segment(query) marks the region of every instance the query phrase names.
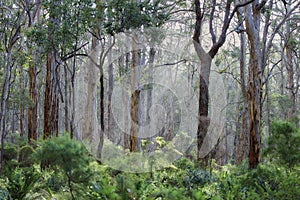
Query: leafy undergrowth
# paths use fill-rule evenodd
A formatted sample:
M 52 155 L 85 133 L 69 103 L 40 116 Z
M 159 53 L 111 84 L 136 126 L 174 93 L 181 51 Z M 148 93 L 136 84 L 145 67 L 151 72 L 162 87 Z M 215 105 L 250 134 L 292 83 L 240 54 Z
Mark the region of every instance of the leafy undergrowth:
M 205 199 L 220 200 L 224 199 L 229 200 L 258 199 L 283 200 L 300 199 L 300 171 L 299 162 L 293 159 L 291 164 L 287 158 L 282 162 L 278 162 L 281 158 L 273 151 L 264 153 L 264 161 L 255 170 L 248 170 L 246 162 L 239 166 L 234 165 L 218 166 L 213 162 L 211 170 L 200 168 L 198 164 L 186 158 L 182 158 L 173 163 L 173 167 L 150 173 L 142 173 L 138 174 L 119 171 L 97 163 L 88 153 L 82 144 L 65 136 L 47 140 L 35 148 L 26 147 L 6 146 L 8 154 L 4 163 L 4 173 L 0 181 L 0 199 L 24 200 L 45 199 L 58 200 L 79 199 L 88 200 L 105 199 L 109 200 L 118 199 L 126 200 L 133 199 L 168 199 L 173 200 L 180 199 L 191 199 L 200 200 Z M 271 138 L 274 146 L 275 141 Z
M 74 178 L 71 183 L 72 195 L 70 191 L 69 179 L 62 167 L 58 166 L 41 171 L 39 165 L 36 164 L 32 167 L 15 168 L 8 173 L 0 182 L 0 199 L 26 199 L 30 200 L 37 199 L 56 199 L 60 200 L 75 199 L 138 199 L 213 199 L 226 199 L 230 200 L 239 199 L 300 199 L 300 172 L 298 168 L 289 173 L 283 168 L 269 164 L 259 165 L 257 169 L 249 171 L 244 165 L 238 167 L 229 165 L 223 167 L 222 170 L 213 170 L 212 174 L 205 170 L 200 169 L 187 159 L 184 158 L 179 160 L 175 163 L 176 168 L 153 172 L 153 174 L 147 173 L 140 174 L 126 173 L 102 166 L 92 160 L 87 166 L 80 166 L 83 168 L 75 171 L 77 173 L 87 173 L 88 168 L 88 178 L 84 179 L 87 174 Z

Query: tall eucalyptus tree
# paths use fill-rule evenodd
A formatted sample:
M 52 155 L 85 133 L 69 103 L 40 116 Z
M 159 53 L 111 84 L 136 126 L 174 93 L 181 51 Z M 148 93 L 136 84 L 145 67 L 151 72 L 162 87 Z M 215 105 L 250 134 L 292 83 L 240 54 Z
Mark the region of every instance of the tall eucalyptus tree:
M 220 2 L 221 6 L 221 10 L 217 10 L 217 0 L 210 1 L 206 1 L 194 0 L 194 4 L 196 15 L 196 19 L 193 37 L 193 41 L 195 50 L 199 58 L 201 65 L 199 73 L 199 101 L 198 118 L 197 141 L 197 157 L 200 161 L 200 150 L 202 146 L 207 133 L 210 122 L 208 115 L 209 101 L 209 90 L 208 92 L 211 67 L 213 58 L 215 57 L 219 50 L 225 43 L 230 23 L 238 9 L 245 6 L 253 1 L 248 1 L 241 3 L 239 3 L 233 6 L 233 1 L 229 0 Z M 210 48 L 206 51 L 202 43 L 201 38 L 203 31 L 204 24 L 208 15 L 209 17 L 209 30 L 211 42 Z M 216 17 L 217 11 L 222 13 L 224 17 L 221 21 L 222 27 L 219 36 L 217 36 L 217 31 L 214 24 L 218 18 Z

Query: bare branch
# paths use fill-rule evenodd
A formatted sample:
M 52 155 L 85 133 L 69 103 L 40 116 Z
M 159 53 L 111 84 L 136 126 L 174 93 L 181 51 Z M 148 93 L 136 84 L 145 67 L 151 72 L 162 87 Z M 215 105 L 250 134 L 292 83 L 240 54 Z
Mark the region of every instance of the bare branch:
M 272 47 L 272 43 L 275 36 L 278 32 L 282 26 L 291 15 L 295 9 L 296 10 L 300 5 L 300 2 L 298 2 L 294 7 L 290 9 L 290 10 L 279 23 L 276 27 L 273 32 L 269 38 L 268 42 L 266 46 L 264 54 L 265 52 L 266 56 L 268 54 L 271 47 Z
M 168 13 L 171 15 L 181 12 L 194 12 L 194 10 L 192 9 L 178 9 L 180 10 L 175 10 L 175 11 Z
M 156 67 L 169 66 L 176 65 L 183 62 L 185 63 L 188 61 L 185 59 L 183 59 L 176 62 L 172 63 L 167 63 L 155 66 Z
M 213 22 L 215 10 L 216 4 L 216 0 L 213 0 L 212 4 L 213 3 L 210 15 L 209 25 L 209 29 L 212 39 L 213 44 L 217 43 L 216 42 L 216 37 L 213 27 Z
M 62 63 L 63 62 L 75 56 L 80 56 L 78 55 L 85 56 L 85 54 L 76 54 L 76 52 L 77 52 L 83 48 L 88 44 L 90 43 L 88 42 L 85 43 L 71 52 L 65 55 L 61 58 Z
M 107 57 L 107 55 L 111 49 L 112 49 L 115 44 L 115 38 L 116 37 L 112 36 L 113 38 L 113 42 L 112 43 L 105 52 L 100 58 L 100 67 L 99 65 L 95 65 L 99 68 L 102 66 L 103 66 L 105 58 Z
M 232 19 L 239 8 L 243 7 L 253 2 L 255 0 L 250 0 L 244 3 L 238 4 L 237 4 L 234 9 L 230 15 L 230 16 L 229 15 L 229 12 L 228 15 L 229 17 L 226 18 L 225 16 L 224 21 L 224 22 L 221 35 L 220 36 L 217 43 L 215 43 L 212 47 L 209 52 L 209 54 L 213 59 L 215 55 L 216 55 L 220 47 L 225 43 L 226 39 L 226 34 Z M 229 9 L 228 6 L 230 7 L 230 2 L 228 2 L 227 5 L 227 9 Z
M 201 11 L 200 2 L 199 0 L 195 0 L 194 2 L 195 6 L 196 17 L 196 21 L 194 31 L 193 40 L 197 42 L 198 43 L 200 43 L 200 39 L 199 38 L 201 33 L 202 17 Z

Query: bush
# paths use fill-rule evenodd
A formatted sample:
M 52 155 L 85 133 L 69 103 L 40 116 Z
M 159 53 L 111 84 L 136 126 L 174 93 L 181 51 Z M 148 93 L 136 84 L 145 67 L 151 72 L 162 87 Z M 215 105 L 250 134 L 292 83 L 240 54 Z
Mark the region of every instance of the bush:
M 7 185 L 7 190 L 9 193 L 11 198 L 20 200 L 27 199 L 39 199 L 52 196 L 51 195 L 47 190 L 46 190 L 41 182 L 42 181 L 42 177 L 41 173 L 37 171 L 34 167 L 29 167 L 31 168 L 16 168 L 13 170 L 8 174 L 6 174 L 8 180 Z
M 31 146 L 27 145 L 24 145 L 26 146 L 21 147 L 19 151 L 19 157 L 18 155 L 19 162 L 19 166 L 22 167 L 29 167 L 33 165 L 34 164 L 34 160 L 32 156 L 33 155 L 35 151 Z
M 266 156 L 267 154 L 273 161 L 273 159 L 278 163 L 282 165 L 284 165 L 291 169 L 292 168 L 296 165 L 300 163 L 300 153 L 299 149 L 300 139 L 300 130 L 295 127 L 297 126 L 289 122 L 281 121 L 276 121 L 271 124 L 271 134 L 267 141 L 267 147 L 264 152 Z
M 4 179 L 0 178 L 0 199 L 4 199 L 3 200 L 7 199 L 11 199 L 9 192 L 7 188 L 7 183 L 8 181 Z
M 92 173 L 89 166 L 91 159 L 86 149 L 82 143 L 73 140 L 67 136 L 63 136 L 59 137 L 55 137 L 45 141 L 37 150 L 37 158 L 39 158 L 41 165 L 48 167 L 48 170 L 54 170 L 53 176 L 48 179 L 48 185 L 54 190 L 58 190 L 60 186 L 54 185 L 57 184 L 66 185 L 70 192 L 71 196 L 73 196 L 74 192 L 79 194 L 81 192 L 81 188 L 88 184 Z M 62 183 L 63 179 L 65 181 Z
M 299 199 L 300 195 L 299 194 L 300 183 L 299 174 L 295 173 L 286 173 L 285 168 L 281 168 L 275 165 L 264 165 L 260 164 L 257 168 L 250 171 L 239 168 L 233 168 L 229 171 L 221 173 L 216 190 L 218 190 L 220 196 L 224 199 L 238 199 L 242 200 L 255 199 L 270 199 L 274 200 L 289 199 Z

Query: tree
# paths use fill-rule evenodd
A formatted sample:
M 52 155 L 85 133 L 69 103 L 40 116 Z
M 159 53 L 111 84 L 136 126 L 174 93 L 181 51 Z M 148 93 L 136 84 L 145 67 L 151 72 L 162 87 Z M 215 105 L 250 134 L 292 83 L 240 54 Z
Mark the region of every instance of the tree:
M 288 110 L 288 119 L 290 120 L 294 120 L 296 116 L 296 111 L 297 107 L 296 104 L 297 94 L 299 90 L 299 82 L 300 78 L 299 71 L 297 75 L 297 69 L 296 64 L 294 60 L 296 60 L 297 53 L 297 48 L 298 42 L 296 39 L 296 32 L 299 31 L 297 27 L 294 22 L 293 17 L 292 15 L 291 19 L 286 21 L 284 34 L 282 34 L 282 37 L 284 41 L 285 56 L 283 58 L 287 73 L 287 85 L 286 87 L 288 91 L 288 95 L 290 99 L 290 107 Z M 290 0 L 286 6 L 286 12 L 289 12 L 291 10 L 291 6 L 293 2 L 294 1 Z
M 61 0 L 54 3 L 51 1 L 43 1 L 43 7 L 44 15 L 40 23 L 35 26 L 36 30 L 39 34 L 36 35 L 36 41 L 45 41 L 41 43 L 43 49 L 43 53 L 46 57 L 46 78 L 44 102 L 44 137 L 45 139 L 52 135 L 58 135 L 59 129 L 59 111 L 60 101 L 63 101 L 60 77 L 61 77 L 60 69 L 63 63 L 72 58 L 81 55 L 81 56 L 85 55 L 77 52 L 87 44 L 85 43 L 78 47 L 78 40 L 86 31 L 88 25 L 91 21 L 90 13 L 92 8 L 92 4 L 90 0 L 76 2 L 68 0 Z
M 247 157 L 248 144 L 249 132 L 249 111 L 247 101 L 248 94 L 247 91 L 246 68 L 246 41 L 245 34 L 243 30 L 245 30 L 243 23 L 243 17 L 241 9 L 239 9 L 237 13 L 239 27 L 242 31 L 238 34 L 240 34 L 240 50 L 241 48 L 240 57 L 240 85 L 242 93 L 243 103 L 242 117 L 241 128 L 239 135 L 239 138 L 237 146 L 237 157 L 236 162 L 237 164 L 241 164 L 243 160 Z
M 269 15 L 271 13 L 267 13 L 267 19 L 263 30 L 263 34 L 262 38 L 260 37 L 261 29 L 261 20 L 262 18 L 261 13 L 267 1 L 263 0 L 264 1 L 255 0 L 251 4 L 246 6 L 244 11 L 245 17 L 245 21 L 246 31 L 249 41 L 250 48 L 249 75 L 249 80 L 248 103 L 250 119 L 250 136 L 249 141 L 250 145 L 249 152 L 249 165 L 250 169 L 255 168 L 259 164 L 260 156 L 261 143 L 260 139 L 261 131 L 262 108 L 263 100 L 262 96 L 263 92 L 263 76 L 269 55 L 270 50 L 272 46 L 274 37 L 282 26 L 289 18 L 293 12 L 300 4 L 300 3 L 295 4 L 293 8 L 285 14 L 273 28 L 272 34 L 268 35 L 270 24 L 267 20 L 270 20 Z M 273 1 L 269 1 L 269 8 L 271 12 L 272 10 Z
M 30 59 L 28 60 L 29 70 L 28 68 L 29 78 L 29 93 L 32 104 L 28 109 L 28 141 L 35 140 L 37 140 L 37 111 L 38 107 L 37 96 L 37 90 L 36 85 L 37 79 L 36 81 L 37 75 L 37 66 L 36 62 L 34 62 L 32 57 L 33 51 L 34 48 L 29 44 L 28 45 L 29 53 Z M 39 19 L 41 6 L 41 2 L 42 1 L 39 0 L 35 1 L 25 1 L 25 7 L 28 19 L 28 23 L 27 28 L 30 29 L 34 27 L 35 22 L 39 23 Z
M 216 31 L 214 26 L 216 11 L 216 0 L 213 0 L 210 6 L 208 1 L 204 1 L 201 6 L 201 2 L 199 0 L 195 0 L 194 3 L 196 15 L 196 21 L 194 30 L 193 41 L 195 50 L 199 58 L 201 64 L 201 68 L 199 72 L 199 102 L 198 117 L 197 142 L 197 148 L 198 150 L 197 157 L 200 161 L 200 150 L 203 144 L 204 138 L 206 137 L 208 129 L 210 122 L 208 115 L 209 99 L 209 82 L 212 60 L 215 57 L 219 50 L 224 44 L 226 40 L 228 28 L 232 19 L 239 8 L 251 3 L 250 1 L 236 5 L 231 12 L 231 8 L 233 3 L 234 2 L 229 0 L 221 3 L 224 5 L 224 17 L 222 21 L 222 27 L 220 35 L 217 40 Z M 208 51 L 205 50 L 200 40 L 201 33 L 203 32 L 203 27 L 205 20 L 204 16 L 209 15 L 209 29 L 212 45 Z M 207 7 L 211 8 L 207 11 Z
M 140 98 L 140 91 L 138 83 L 138 50 L 137 46 L 138 42 L 138 37 L 136 33 L 134 33 L 132 44 L 132 59 L 131 80 L 131 119 L 130 140 L 130 151 L 135 153 L 138 149 L 138 137 L 139 117 L 138 113 Z
M 139 29 L 151 27 L 158 27 L 162 25 L 168 18 L 170 10 L 174 7 L 174 4 L 169 5 L 168 2 L 160 1 L 160 0 L 152 2 L 150 1 L 126 1 L 119 2 L 121 1 L 112 1 L 108 4 L 106 12 L 107 18 L 103 23 L 103 28 L 107 34 L 114 35 L 119 33 L 133 30 L 133 38 L 131 51 L 126 57 L 127 59 L 131 55 L 132 64 L 131 69 L 131 114 L 130 142 L 128 144 L 126 140 L 128 139 L 125 135 L 124 140 L 125 148 L 129 147 L 130 151 L 138 151 L 138 136 L 139 114 L 140 89 L 138 85 L 139 79 L 138 71 L 139 63 L 138 43 L 138 36 L 134 29 Z M 100 54 L 106 56 L 109 51 L 105 51 L 107 52 Z M 101 92 L 100 94 L 100 102 L 101 100 Z M 101 65 L 104 61 L 99 64 Z
M 22 24 L 25 14 L 25 9 L 21 7 L 14 8 L 13 4 L 8 4 L 8 6 L 1 5 L 1 11 L 0 15 L 7 20 L 1 20 L 1 25 L 3 33 L 1 39 L 1 47 L 3 47 L 5 52 L 4 56 L 5 64 L 5 76 L 3 85 L 1 93 L 1 101 L 0 122 L 1 144 L 0 168 L 0 175 L 2 172 L 2 168 L 4 152 L 4 141 L 7 129 L 6 124 L 7 124 L 6 120 L 7 114 L 7 102 L 9 98 L 10 90 L 11 82 L 10 84 L 11 79 L 11 75 L 13 66 L 14 66 L 13 53 L 15 46 L 20 38 L 21 34 Z

